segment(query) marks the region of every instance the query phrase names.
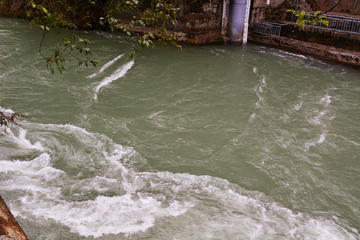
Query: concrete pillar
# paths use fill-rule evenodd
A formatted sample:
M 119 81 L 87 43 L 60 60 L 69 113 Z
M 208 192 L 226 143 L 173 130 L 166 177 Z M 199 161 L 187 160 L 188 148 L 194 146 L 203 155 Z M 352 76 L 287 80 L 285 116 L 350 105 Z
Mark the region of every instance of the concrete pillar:
M 242 43 L 243 39 L 244 30 L 245 18 L 246 8 L 246 4 L 247 0 L 231 0 L 230 3 L 230 9 L 229 20 L 230 18 L 229 25 L 229 34 L 230 42 L 237 43 Z

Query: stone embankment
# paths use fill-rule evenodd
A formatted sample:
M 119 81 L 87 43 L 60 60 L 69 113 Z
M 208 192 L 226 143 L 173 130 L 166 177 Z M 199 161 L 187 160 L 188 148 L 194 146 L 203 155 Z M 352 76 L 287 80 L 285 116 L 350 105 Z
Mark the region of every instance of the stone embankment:
M 7 206 L 3 200 L 0 195 L 0 240 L 29 240 L 15 219 Z
M 333 47 L 315 43 L 302 41 L 290 38 L 284 37 L 275 37 L 258 34 L 252 33 L 249 36 L 249 41 L 264 44 L 286 50 L 289 50 L 294 52 L 312 56 L 316 57 L 321 59 L 328 60 L 348 65 L 360 67 L 360 52 L 353 51 L 345 49 Z
M 323 59 L 354 66 L 360 66 L 360 34 L 307 26 L 303 29 L 295 24 L 289 24 L 292 20 L 292 15 L 286 11 L 289 9 L 300 9 L 309 12 L 319 11 L 324 12 L 332 8 L 332 11 L 325 14 L 340 17 L 355 18 L 360 20 L 360 2 L 351 0 L 343 0 L 336 6 L 337 0 L 304 0 L 253 0 L 250 28 L 249 41 L 267 45 Z M 255 19 L 282 24 L 280 37 L 264 35 L 251 32 L 252 26 Z

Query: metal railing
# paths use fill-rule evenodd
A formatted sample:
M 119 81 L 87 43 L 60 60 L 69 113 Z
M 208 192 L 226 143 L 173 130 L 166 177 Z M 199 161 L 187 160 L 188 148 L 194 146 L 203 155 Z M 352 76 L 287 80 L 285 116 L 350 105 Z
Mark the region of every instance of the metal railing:
M 253 28 L 252 32 L 262 34 L 280 37 L 281 31 L 281 26 L 286 24 L 281 24 L 270 22 L 263 21 L 254 19 L 253 24 Z
M 322 15 L 322 19 L 328 21 L 328 26 L 318 22 L 314 25 L 311 23 L 306 23 L 306 26 L 318 28 L 329 29 L 343 32 L 347 32 L 356 34 L 360 34 L 360 19 L 355 18 L 338 16 L 330 15 Z M 315 19 L 315 14 L 313 13 L 306 12 L 304 16 L 304 20 L 311 20 Z M 295 24 L 298 18 L 293 12 L 292 17 L 292 22 Z

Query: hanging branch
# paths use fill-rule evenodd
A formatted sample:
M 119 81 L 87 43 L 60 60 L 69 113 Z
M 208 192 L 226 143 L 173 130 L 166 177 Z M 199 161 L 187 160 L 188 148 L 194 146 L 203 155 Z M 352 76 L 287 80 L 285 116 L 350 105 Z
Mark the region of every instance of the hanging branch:
M 319 11 L 315 12 L 315 15 L 312 19 L 312 15 L 310 13 L 306 13 L 305 10 L 297 11 L 299 10 L 287 10 L 287 12 L 292 12 L 297 18 L 297 19 L 296 23 L 304 29 L 306 24 L 310 24 L 314 25 L 318 23 L 325 24 L 323 25 L 328 26 L 329 22 L 325 19 L 325 14 L 331 11 L 337 7 L 340 3 L 343 0 L 339 0 L 333 7 L 326 11 L 322 13 Z M 307 17 L 307 19 L 303 19 L 306 17 Z
M 6 68 L 7 69 L 9 68 L 7 66 L 1 59 L 0 57 L 0 63 L 4 65 Z M 6 55 L 0 48 L 0 51 L 2 54 L 6 56 Z
M 7 69 L 8 69 L 7 65 L 0 59 L 0 63 L 4 65 L 6 68 Z
M 338 4 L 336 4 L 330 9 L 320 14 L 324 14 L 327 13 L 331 11 L 339 5 L 342 0 L 340 0 L 336 3 Z
M 81 38 L 77 31 L 82 28 L 92 28 L 93 23 L 102 25 L 111 30 L 113 40 L 115 40 L 114 33 L 119 31 L 125 34 L 122 38 L 132 48 L 128 51 L 131 58 L 138 52 L 144 55 L 149 56 L 142 52 L 141 48 L 154 47 L 157 45 L 161 45 L 165 46 L 170 45 L 183 49 L 177 43 L 177 39 L 182 35 L 174 30 L 177 23 L 176 17 L 179 10 L 167 0 L 109 0 L 105 1 L 85 0 L 63 1 L 56 1 L 57 8 L 51 8 L 49 1 L 33 0 L 24 0 L 25 17 L 30 27 L 36 27 L 42 29 L 43 32 L 39 46 L 39 54 L 46 62 L 47 69 L 52 75 L 56 70 L 62 73 L 65 69 L 65 60 L 69 58 L 76 59 L 80 65 L 84 64 L 86 67 L 90 65 L 96 67 L 98 63 L 92 55 L 89 39 Z M 46 45 L 46 36 L 50 33 L 60 34 L 60 41 L 58 46 Z M 67 33 L 67 37 L 61 36 L 62 33 Z M 141 47 L 138 47 L 136 43 L 139 43 Z M 119 47 L 123 52 L 127 51 Z

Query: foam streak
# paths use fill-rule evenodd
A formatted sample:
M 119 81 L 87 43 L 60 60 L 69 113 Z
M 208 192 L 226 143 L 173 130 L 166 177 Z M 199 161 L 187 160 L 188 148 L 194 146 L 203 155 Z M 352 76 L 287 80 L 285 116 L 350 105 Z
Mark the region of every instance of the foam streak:
M 130 70 L 134 63 L 134 61 L 131 61 L 126 64 L 125 64 L 111 75 L 111 76 L 104 78 L 102 82 L 95 88 L 95 92 L 98 93 L 101 88 L 118 79 L 122 77 L 126 74 L 128 70 Z M 97 95 L 95 93 L 94 99 L 97 99 Z
M 99 71 L 100 72 L 95 73 L 91 75 L 87 76 L 87 78 L 92 78 L 103 72 L 103 71 L 112 65 L 125 54 L 122 54 L 120 55 L 104 65 Z

